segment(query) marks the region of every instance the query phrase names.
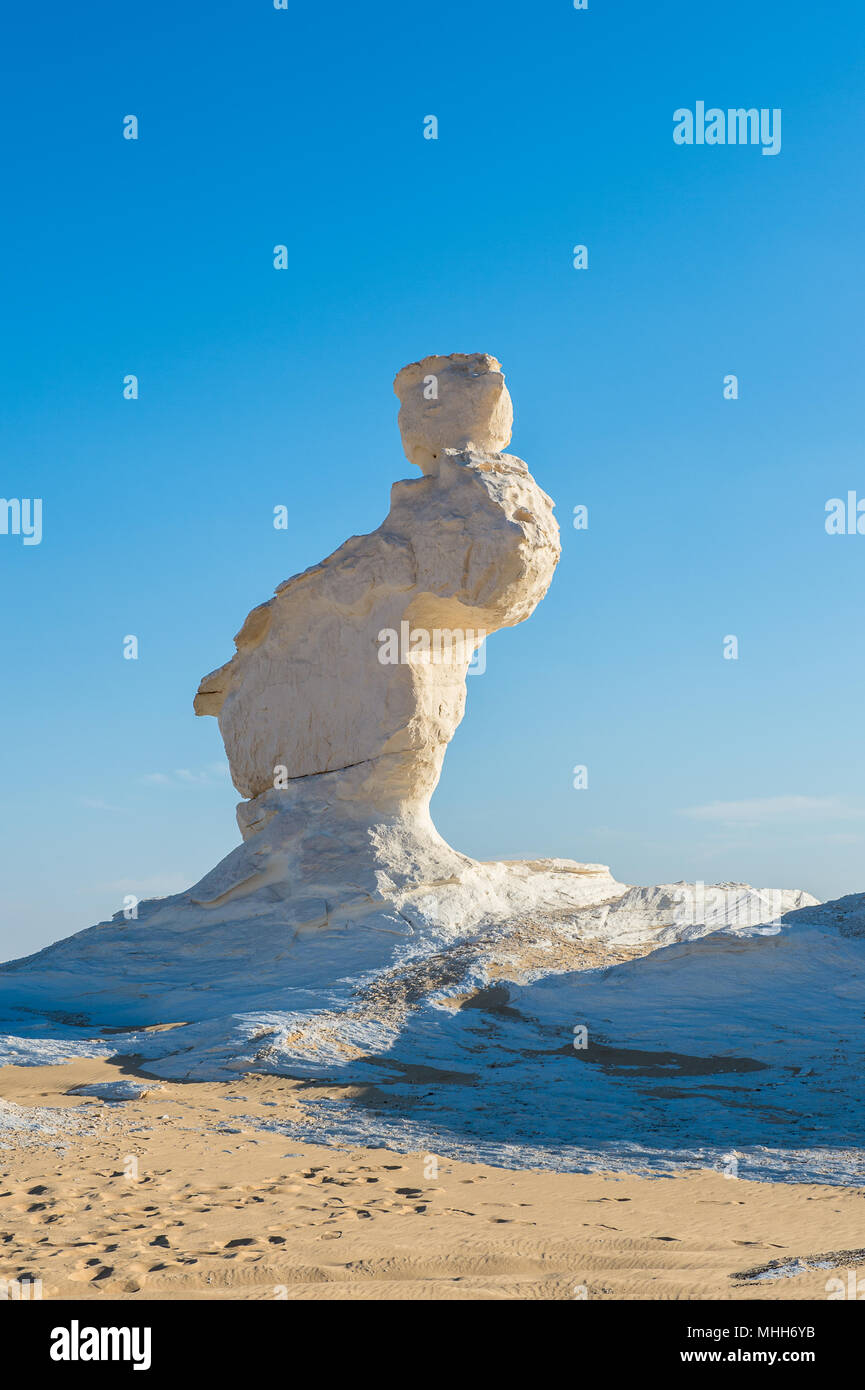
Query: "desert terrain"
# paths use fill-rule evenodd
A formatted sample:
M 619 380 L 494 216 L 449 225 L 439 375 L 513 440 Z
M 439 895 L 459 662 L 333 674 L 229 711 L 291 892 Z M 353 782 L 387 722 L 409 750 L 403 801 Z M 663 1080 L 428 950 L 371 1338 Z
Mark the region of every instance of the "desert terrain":
M 117 1103 L 70 1094 L 74 1088 L 131 1077 L 148 1084 L 131 1059 L 0 1068 L 0 1093 L 7 1118 L 18 1105 L 37 1118 L 36 1129 L 0 1128 L 0 1275 L 8 1281 L 41 1279 L 43 1299 L 421 1299 L 686 1299 L 826 1299 L 826 1280 L 847 1270 L 841 1255 L 865 1246 L 865 1191 L 855 1187 L 732 1179 L 707 1169 L 657 1177 L 516 1170 L 441 1159 L 433 1155 L 296 1143 L 257 1125 L 300 1113 L 311 1086 L 281 1077 L 241 1076 L 236 1084 L 156 1081 L 140 1098 Z M 833 1252 L 835 1269 L 805 1269 L 794 1276 L 748 1280 L 747 1273 L 766 1265 L 815 1259 Z

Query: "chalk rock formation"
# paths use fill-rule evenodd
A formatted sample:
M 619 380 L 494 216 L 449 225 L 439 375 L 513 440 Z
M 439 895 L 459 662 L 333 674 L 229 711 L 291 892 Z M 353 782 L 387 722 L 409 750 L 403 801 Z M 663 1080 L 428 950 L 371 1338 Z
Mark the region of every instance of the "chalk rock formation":
M 513 422 L 513 407 L 498 360 L 486 354 L 454 354 L 448 357 L 433 356 L 407 366 L 400 371 L 394 381 L 394 390 L 400 400 L 399 425 L 406 457 L 426 474 L 436 474 L 442 453 L 451 448 L 477 453 L 499 453 L 510 441 Z
M 499 365 L 491 356 L 430 357 L 399 372 L 394 386 L 401 399 L 400 423 L 407 457 L 429 469 L 422 478 L 397 482 L 391 489 L 391 511 L 375 533 L 349 539 L 327 560 L 278 586 L 275 597 L 251 611 L 235 640 L 237 651 L 231 661 L 202 680 L 195 702 L 196 713 L 217 715 L 235 785 L 253 804 L 296 779 L 339 773 L 329 784 L 330 799 L 363 802 L 372 811 L 404 814 L 425 809 L 439 778 L 444 752 L 465 711 L 467 666 L 486 635 L 526 619 L 547 591 L 561 550 L 551 504 L 519 458 L 490 450 L 509 438 L 513 410 Z M 244 834 L 261 823 L 261 806 L 243 806 L 239 818 Z M 424 400 L 423 381 L 435 383 L 436 400 Z
M 510 438 L 513 412 L 500 364 L 486 354 L 431 356 L 398 372 L 394 388 L 401 401 L 399 421 L 406 455 L 424 470 L 423 477 L 393 483 L 390 513 L 375 533 L 349 539 L 327 559 L 280 585 L 272 599 L 252 610 L 235 639 L 236 653 L 229 662 L 203 679 L 195 700 L 196 714 L 217 716 L 235 786 L 246 799 L 238 806 L 238 822 L 249 849 L 240 862 L 224 861 L 206 881 L 206 895 L 194 901 L 221 902 L 278 885 L 298 908 L 313 883 L 316 907 L 298 910 L 304 924 L 320 919 L 322 894 L 334 913 L 348 883 L 374 889 L 372 901 L 443 884 L 460 889 L 447 907 L 437 898 L 433 914 L 446 921 L 470 921 L 496 906 L 504 914 L 532 905 L 600 901 L 622 891 L 603 866 L 540 862 L 534 869 L 476 864 L 441 840 L 428 814 L 446 748 L 464 714 L 468 665 L 488 634 L 526 619 L 547 591 L 561 550 L 551 499 L 537 486 L 522 459 L 498 451 Z
M 844 1182 L 863 1107 L 850 1112 L 865 998 L 861 900 L 819 909 L 804 892 L 680 884 L 628 890 L 603 866 L 560 860 L 478 863 L 444 843 L 430 820 L 429 803 L 448 743 L 464 712 L 468 663 L 482 636 L 528 618 L 548 588 L 560 551 L 552 505 L 519 459 L 501 452 L 510 437 L 511 406 L 497 361 L 478 355 L 428 358 L 401 371 L 396 380 L 404 448 L 423 476 L 393 484 L 389 516 L 372 535 L 351 538 L 324 562 L 289 580 L 246 618 L 232 660 L 201 682 L 194 708 L 218 718 L 236 787 L 243 841 L 187 892 L 147 902 L 25 959 L 0 966 L 0 1060 L 24 1063 L 115 1052 L 144 1058 L 151 1076 L 212 1079 L 259 1071 L 341 1081 L 362 1093 L 385 1086 L 393 1105 L 332 1103 L 307 1137 L 378 1143 L 488 1161 L 564 1167 L 671 1165 L 681 1151 L 690 1167 L 747 1144 L 778 1174 Z M 589 1051 L 576 1050 L 576 1024 L 588 1030 Z M 766 1159 L 766 1124 L 779 1153 Z M 808 1144 L 804 1157 L 779 1151 Z
M 424 476 L 393 483 L 389 515 L 373 534 L 351 538 L 327 559 L 280 585 L 271 599 L 252 610 L 236 638 L 236 655 L 202 681 L 194 703 L 197 714 L 217 716 L 235 785 L 244 799 L 236 812 L 244 841 L 186 893 L 139 903 L 134 914 L 91 929 L 0 970 L 0 994 L 28 1007 L 67 1007 L 99 1021 L 151 1021 L 164 1016 L 202 1019 L 231 1007 L 283 1007 L 287 991 L 365 973 L 387 962 L 514 924 L 533 933 L 543 920 L 613 900 L 625 891 L 604 866 L 561 860 L 478 863 L 447 844 L 436 831 L 428 809 L 448 743 L 464 713 L 468 664 L 485 635 L 527 619 L 548 589 L 561 549 L 551 504 L 520 459 L 498 451 L 510 438 L 512 409 L 499 364 L 490 356 L 430 357 L 399 372 L 396 383 L 404 448 Z

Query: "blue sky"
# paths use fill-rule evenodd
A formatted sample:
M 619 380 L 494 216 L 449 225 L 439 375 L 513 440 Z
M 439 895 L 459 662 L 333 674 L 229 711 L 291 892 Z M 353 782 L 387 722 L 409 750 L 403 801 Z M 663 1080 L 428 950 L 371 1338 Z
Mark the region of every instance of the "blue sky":
M 44 499 L 42 544 L 0 534 L 3 630 L 0 956 L 20 955 L 118 910 L 123 894 L 175 891 L 193 882 L 238 841 L 216 721 L 191 715 L 199 677 L 228 659 L 241 619 L 280 582 L 384 518 L 391 481 L 414 472 L 401 453 L 391 379 L 402 364 L 432 352 L 489 351 L 502 360 L 517 413 L 512 447 L 556 501 L 565 550 L 550 593 L 529 623 L 492 637 L 432 806 L 444 837 L 477 857 L 558 855 L 608 863 L 624 882 L 743 879 L 831 896 L 864 888 L 862 536 L 827 536 L 825 502 L 865 486 L 862 450 L 863 10 L 735 0 L 721 7 L 571 1 L 301 6 L 96 3 L 80 8 L 52 2 L 9 15 L 0 63 L 3 146 L 1 494 Z M 782 151 L 673 144 L 673 111 L 696 104 L 782 109 Z M 589 506 L 588 531 L 570 526 L 574 505 Z M 589 246 L 589 270 L 572 268 L 574 244 Z M 122 399 L 126 373 L 140 377 L 139 400 Z M 138 115 L 139 140 L 122 139 L 124 115 Z M 273 270 L 273 245 L 288 246 L 289 270 Z M 273 506 L 289 506 L 289 529 L 273 530 Z M 722 659 L 725 635 L 739 637 L 739 661 Z M 738 375 L 739 400 L 723 400 L 725 374 Z M 140 659 L 123 660 L 122 641 L 137 634 Z M 574 765 L 589 767 L 588 789 L 572 789 Z M 423 139 L 425 115 L 438 116 L 439 140 Z

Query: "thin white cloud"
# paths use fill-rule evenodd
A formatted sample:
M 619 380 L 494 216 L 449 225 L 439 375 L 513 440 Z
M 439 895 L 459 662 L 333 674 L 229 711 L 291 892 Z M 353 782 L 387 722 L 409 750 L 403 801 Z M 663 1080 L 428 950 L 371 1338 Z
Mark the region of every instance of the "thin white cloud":
M 865 818 L 865 808 L 854 806 L 836 797 L 817 797 L 801 795 L 789 795 L 774 797 L 744 799 L 737 801 L 717 801 L 704 805 L 683 809 L 678 813 L 700 821 L 732 825 L 770 825 L 780 822 L 849 821 Z
M 228 764 L 224 762 L 216 762 L 196 770 L 185 768 L 175 769 L 172 773 L 156 772 L 145 774 L 140 779 L 144 784 L 166 786 L 197 785 L 210 785 L 227 780 L 230 776 Z

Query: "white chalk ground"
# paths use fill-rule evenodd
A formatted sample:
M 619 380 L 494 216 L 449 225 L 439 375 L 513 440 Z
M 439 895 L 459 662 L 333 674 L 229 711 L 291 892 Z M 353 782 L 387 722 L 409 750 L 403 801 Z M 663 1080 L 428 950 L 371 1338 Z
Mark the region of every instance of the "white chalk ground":
M 162 1089 L 159 1085 L 148 1084 L 126 1079 L 121 1080 L 99 1082 L 73 1087 L 70 1094 L 83 1097 L 93 1098 L 115 1103 L 131 1100 L 137 1100 L 153 1092 Z
M 386 1146 L 511 1166 L 668 1172 L 682 1165 L 716 1167 L 748 1178 L 865 1184 L 862 1072 L 865 1049 L 865 894 L 821 906 L 801 892 L 759 893 L 745 885 L 723 885 L 701 896 L 685 884 L 627 890 L 598 871 L 557 864 L 491 867 L 533 878 L 531 899 L 511 893 L 510 917 L 497 921 L 495 907 L 460 922 L 459 886 L 441 884 L 414 899 L 368 905 L 360 918 L 332 909 L 315 923 L 287 923 L 283 898 L 241 899 L 212 918 L 191 893 L 143 905 L 137 922 L 114 919 L 0 971 L 0 1064 L 45 1065 L 80 1055 L 137 1055 L 148 1074 L 173 1079 L 234 1079 L 246 1071 L 276 1073 L 353 1088 L 344 1100 L 310 1093 L 307 1125 L 271 1124 L 297 1140 Z M 57 1111 L 36 1113 L 3 1106 L 0 1127 L 57 1125 Z
M 83 1118 L 73 1109 L 59 1109 L 48 1107 L 35 1107 L 23 1106 L 0 1099 L 0 1150 L 6 1147 L 13 1136 L 16 1144 L 23 1139 L 40 1141 L 69 1133 L 81 1128 Z

